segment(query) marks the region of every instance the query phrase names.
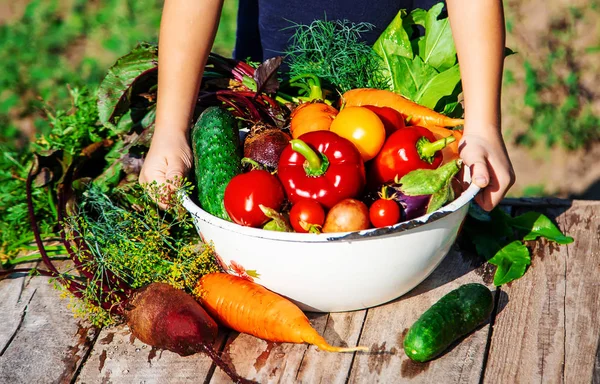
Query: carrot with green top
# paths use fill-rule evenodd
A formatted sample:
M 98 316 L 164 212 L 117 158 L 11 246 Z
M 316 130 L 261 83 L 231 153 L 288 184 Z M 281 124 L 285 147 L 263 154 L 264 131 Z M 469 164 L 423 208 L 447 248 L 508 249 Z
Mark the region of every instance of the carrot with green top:
M 338 347 L 330 345 L 311 325 L 305 314 L 292 302 L 254 282 L 226 273 L 213 273 L 202 276 L 194 290 L 203 307 L 221 324 L 236 331 L 249 334 L 268 341 L 312 344 L 325 351 L 334 352 L 344 352 L 367 351 L 367 347 Z

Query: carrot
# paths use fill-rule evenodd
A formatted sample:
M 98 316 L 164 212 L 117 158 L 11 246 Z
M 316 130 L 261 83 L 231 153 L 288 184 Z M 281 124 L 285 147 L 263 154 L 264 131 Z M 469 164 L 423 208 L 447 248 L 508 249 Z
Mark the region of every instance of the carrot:
M 371 105 L 381 107 L 389 107 L 396 110 L 409 120 L 410 125 L 419 125 L 428 128 L 429 126 L 450 127 L 456 127 L 464 124 L 464 120 L 451 118 L 416 103 L 392 91 L 367 88 L 360 88 L 347 91 L 342 96 L 342 101 L 345 106 L 356 106 Z
M 444 127 L 434 126 L 427 126 L 426 128 L 432 132 L 437 140 L 443 138 L 453 135 L 456 140 L 445 147 L 442 151 L 444 164 L 448 162 L 459 158 L 459 143 L 463 135 L 463 130 L 450 130 Z
M 342 99 L 344 106 L 358 106 L 371 105 L 381 107 L 390 107 L 402 114 L 404 118 L 408 120 L 408 125 L 417 125 L 425 127 L 432 132 L 437 139 L 446 137 L 451 134 L 455 136 L 455 142 L 448 145 L 442 152 L 444 156 L 444 163 L 459 158 L 459 152 L 458 144 L 462 136 L 462 130 L 450 130 L 445 127 L 456 127 L 464 124 L 464 120 L 451 118 L 413 102 L 402 96 L 391 91 L 365 88 L 349 90 L 343 94 Z
M 236 276 L 225 273 L 212 273 L 203 276 L 199 281 L 195 290 L 201 304 L 215 319 L 223 325 L 236 331 L 249 334 L 269 341 L 280 342 L 301 343 L 305 342 L 316 346 L 321 350 L 333 352 L 344 352 L 365 351 L 369 348 L 359 346 L 346 348 L 331 346 L 311 325 L 305 314 L 292 302 L 258 284 Z

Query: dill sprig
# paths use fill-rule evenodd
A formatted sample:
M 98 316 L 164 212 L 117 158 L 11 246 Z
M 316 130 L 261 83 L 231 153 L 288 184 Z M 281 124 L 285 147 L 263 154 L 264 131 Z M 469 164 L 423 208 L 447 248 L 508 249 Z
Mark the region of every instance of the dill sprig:
M 119 292 L 119 287 L 110 284 L 107 275 L 112 274 L 134 289 L 155 282 L 166 282 L 177 288 L 191 292 L 195 284 L 202 275 L 220 270 L 211 247 L 201 242 L 193 225 L 191 217 L 183 208 L 177 199 L 167 210 L 161 210 L 156 201 L 149 196 L 160 196 L 164 193 L 164 187 L 153 184 L 144 188 L 137 184 L 132 186 L 127 190 L 117 188 L 109 194 L 103 192 L 101 188 L 92 184 L 88 189 L 81 193 L 76 211 L 67 218 L 70 240 L 76 241 L 75 236 L 86 245 L 74 250 L 87 264 L 83 267 L 95 273 L 87 281 L 82 303 L 73 307 L 92 321 L 104 321 L 111 316 L 99 309 L 103 283 L 112 292 Z M 189 191 L 191 185 L 187 184 L 180 188 Z
M 361 40 L 361 36 L 374 27 L 368 23 L 354 23 L 347 20 L 315 20 L 310 25 L 294 24 L 291 28 L 295 29 L 286 53 L 286 59 L 291 77 L 311 74 L 316 76 L 343 92 L 351 89 L 367 87 L 381 89 L 387 89 L 389 80 L 383 75 L 381 59 L 368 44 Z

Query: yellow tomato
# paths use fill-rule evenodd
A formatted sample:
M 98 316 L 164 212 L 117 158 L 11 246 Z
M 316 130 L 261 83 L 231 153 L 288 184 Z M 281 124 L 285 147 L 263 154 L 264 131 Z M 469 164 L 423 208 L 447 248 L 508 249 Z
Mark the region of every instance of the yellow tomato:
M 321 130 L 329 130 L 331 124 L 333 120 L 338 113 L 337 109 L 324 103 L 319 102 L 302 104 L 295 109 L 291 115 L 290 130 L 293 138 L 296 139 L 304 133 Z
M 330 130 L 347 139 L 354 143 L 361 154 L 363 161 L 367 161 L 375 157 L 383 146 L 386 135 L 384 125 L 379 117 L 372 111 L 363 107 L 353 106 L 351 107 L 346 107 L 340 111 L 331 124 Z

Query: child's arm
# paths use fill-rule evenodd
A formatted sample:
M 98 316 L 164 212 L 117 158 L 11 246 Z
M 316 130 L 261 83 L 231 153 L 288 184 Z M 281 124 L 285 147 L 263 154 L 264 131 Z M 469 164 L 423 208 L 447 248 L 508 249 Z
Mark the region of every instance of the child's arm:
M 515 181 L 515 175 L 501 133 L 500 110 L 500 100 L 505 41 L 504 15 L 501 0 L 447 0 L 448 13 L 458 55 L 462 80 L 465 108 L 465 120 L 464 135 L 460 145 L 461 156 L 467 166 L 471 168 L 474 183 L 484 188 L 475 199 L 483 209 L 490 210 L 497 205 Z
M 192 165 L 192 156 L 188 138 L 188 132 L 193 111 L 205 64 L 212 47 L 220 16 L 223 0 L 166 0 L 163 9 L 159 39 L 158 93 L 155 132 L 139 178 L 140 183 L 156 181 L 161 184 L 178 176 L 186 176 Z

